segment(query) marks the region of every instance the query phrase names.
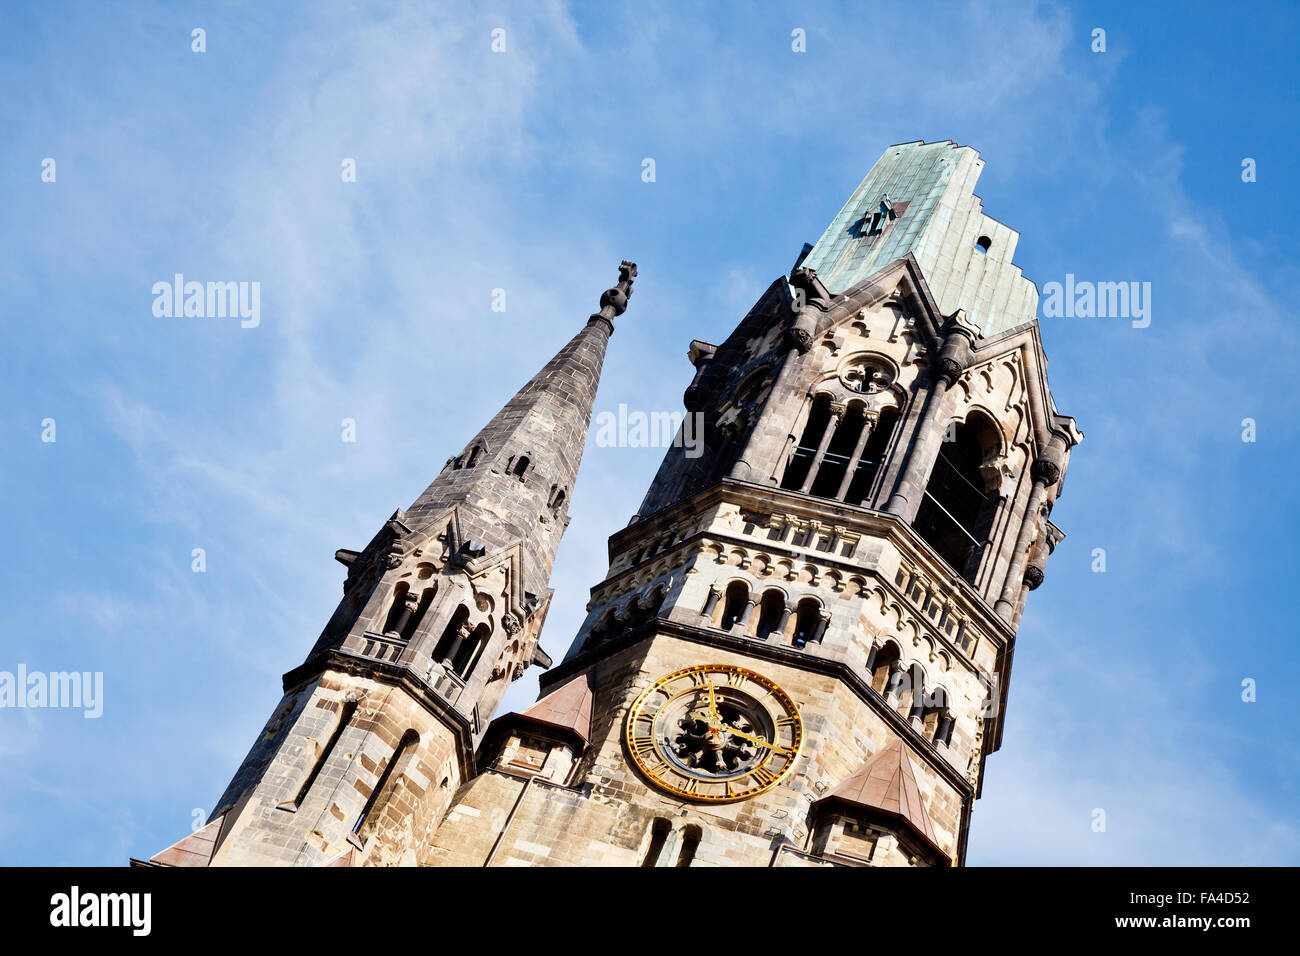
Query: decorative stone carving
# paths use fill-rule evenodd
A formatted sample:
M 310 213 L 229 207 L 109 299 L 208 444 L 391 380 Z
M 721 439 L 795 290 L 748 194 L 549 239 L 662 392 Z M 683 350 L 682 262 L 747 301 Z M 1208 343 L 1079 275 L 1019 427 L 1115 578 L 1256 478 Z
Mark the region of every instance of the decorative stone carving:
M 811 347 L 812 337 L 810 332 L 804 329 L 796 328 L 790 328 L 784 331 L 783 337 L 787 348 L 792 348 L 797 350 L 801 354 L 807 353 Z
M 839 376 L 844 386 L 851 391 L 866 394 L 875 394 L 888 388 L 894 381 L 893 371 L 885 362 L 867 357 L 860 357 L 841 368 Z
M 932 373 L 936 380 L 943 380 L 948 387 L 952 386 L 969 365 L 971 356 L 972 332 L 961 326 L 955 326 L 942 340 L 941 344 L 936 341 L 937 356 L 932 367 Z
M 1040 481 L 1047 486 L 1051 486 L 1059 480 L 1060 474 L 1060 467 L 1057 462 L 1046 456 L 1037 457 L 1031 466 L 1031 477 L 1036 481 Z

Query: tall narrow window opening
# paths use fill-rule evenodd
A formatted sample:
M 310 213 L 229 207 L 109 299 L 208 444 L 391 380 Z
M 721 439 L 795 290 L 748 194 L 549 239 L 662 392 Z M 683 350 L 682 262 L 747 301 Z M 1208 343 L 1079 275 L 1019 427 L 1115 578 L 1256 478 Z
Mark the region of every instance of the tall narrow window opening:
M 338 722 L 325 746 L 321 751 L 310 773 L 302 785 L 292 803 L 294 809 L 302 805 L 320 773 L 327 763 L 339 740 L 349 724 L 356 709 L 357 705 L 355 701 L 346 701 L 341 709 Z
M 986 456 L 996 447 L 996 433 L 993 424 L 981 416 L 972 415 L 970 419 L 953 429 L 953 440 L 941 442 L 913 527 L 954 571 L 970 582 L 974 581 L 998 503 L 997 497 L 986 490 L 981 468 Z
M 373 827 L 388 800 L 395 785 L 394 777 L 400 778 L 414 754 L 419 738 L 415 731 L 409 729 L 403 736 L 393 754 L 381 774 L 370 796 L 354 824 L 352 832 L 364 840 Z

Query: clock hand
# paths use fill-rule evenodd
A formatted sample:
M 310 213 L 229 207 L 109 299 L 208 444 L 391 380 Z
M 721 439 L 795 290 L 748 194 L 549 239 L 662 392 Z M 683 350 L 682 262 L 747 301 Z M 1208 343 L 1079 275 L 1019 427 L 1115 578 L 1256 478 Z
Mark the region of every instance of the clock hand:
M 713 717 L 717 720 L 718 724 L 722 726 L 722 720 L 717 710 L 715 690 L 713 683 L 710 680 L 708 683 L 710 699 L 710 706 Z
M 745 733 L 737 730 L 729 726 L 724 726 L 724 732 L 735 735 L 778 753 L 785 754 L 790 754 L 789 750 L 774 743 Z

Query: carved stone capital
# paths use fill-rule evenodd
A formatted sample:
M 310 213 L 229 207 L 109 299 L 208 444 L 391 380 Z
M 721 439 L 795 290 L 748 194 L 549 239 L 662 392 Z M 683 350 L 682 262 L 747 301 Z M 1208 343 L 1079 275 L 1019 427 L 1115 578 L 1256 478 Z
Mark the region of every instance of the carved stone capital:
M 950 388 L 955 383 L 964 370 L 964 366 L 958 361 L 950 357 L 941 355 L 936 360 L 933 367 L 933 374 L 936 380 L 944 380 Z
M 783 334 L 784 343 L 788 349 L 792 348 L 805 355 L 811 347 L 812 339 L 811 333 L 805 329 L 797 328 L 787 328 Z
M 936 380 L 944 380 L 950 388 L 970 364 L 972 340 L 968 331 L 960 327 L 955 327 L 941 341 L 937 348 L 938 354 L 932 366 L 932 374 Z
M 1035 459 L 1031 466 L 1031 476 L 1034 481 L 1042 483 L 1046 486 L 1051 486 L 1059 480 L 1061 472 L 1060 465 L 1052 458 L 1044 455 Z

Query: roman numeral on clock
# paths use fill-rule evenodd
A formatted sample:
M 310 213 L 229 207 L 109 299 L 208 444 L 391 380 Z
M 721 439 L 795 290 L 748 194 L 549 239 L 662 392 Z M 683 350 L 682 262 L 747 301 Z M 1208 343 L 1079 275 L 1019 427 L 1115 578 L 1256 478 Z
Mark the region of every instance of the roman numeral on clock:
M 766 787 L 776 780 L 776 774 L 765 767 L 760 767 L 751 772 L 750 776 L 755 780 L 757 786 Z

